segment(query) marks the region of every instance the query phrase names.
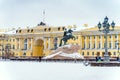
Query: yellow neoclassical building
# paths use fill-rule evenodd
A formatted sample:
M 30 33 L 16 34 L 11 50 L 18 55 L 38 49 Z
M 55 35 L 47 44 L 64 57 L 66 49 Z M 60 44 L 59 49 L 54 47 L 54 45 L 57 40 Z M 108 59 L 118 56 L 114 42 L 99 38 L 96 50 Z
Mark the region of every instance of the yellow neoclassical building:
M 86 57 L 96 57 L 96 56 L 99 52 L 100 56 L 102 56 L 104 55 L 105 49 L 104 44 L 105 46 L 105 38 L 103 33 L 98 31 L 98 29 L 97 27 L 93 27 L 91 28 L 87 27 L 83 29 L 81 28 L 83 27 L 76 27 L 75 25 L 71 26 L 62 26 L 56 27 L 44 25 L 40 25 L 30 28 L 26 27 L 28 28 L 20 29 L 22 28 L 7 30 L 1 30 L 0 33 L 0 56 L 6 56 L 23 57 L 36 57 L 49 55 L 53 50 L 54 52 L 55 44 L 56 42 L 58 48 L 59 46 L 61 38 L 62 39 L 65 28 L 71 28 L 74 30 L 73 35 L 74 35 L 76 39 L 75 40 L 73 39 L 68 40 L 67 44 L 75 45 L 79 45 L 82 47 L 79 49 L 79 53 Z M 119 46 L 115 43 L 119 43 L 120 37 L 120 27 L 118 26 L 116 26 L 114 31 L 110 32 L 107 37 L 108 37 L 108 52 L 111 58 L 112 57 L 116 57 L 120 54 L 118 52 L 118 48 Z

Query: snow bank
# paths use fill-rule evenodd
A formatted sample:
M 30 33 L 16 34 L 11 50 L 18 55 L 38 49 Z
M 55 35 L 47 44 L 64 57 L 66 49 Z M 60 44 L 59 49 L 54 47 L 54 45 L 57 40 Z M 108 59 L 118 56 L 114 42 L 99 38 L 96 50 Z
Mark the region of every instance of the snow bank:
M 63 53 L 59 54 L 60 56 L 69 57 L 76 59 L 83 59 L 84 57 L 78 53 L 66 54 L 68 53 Z
M 43 59 L 48 59 L 60 54 L 61 52 L 62 51 L 58 52 L 54 54 L 48 55 L 50 56 L 43 57 Z
M 16 61 L 10 62 L 6 61 L 2 62 L 1 60 L 0 65 L 0 80 L 119 80 L 120 78 L 120 67 L 95 67 L 87 66 L 87 67 L 85 66 L 81 63 L 60 63 L 54 62 L 56 63 L 52 62 L 23 62 L 19 61 L 21 62 Z
M 45 59 L 54 59 L 55 57 L 55 59 L 59 57 L 59 59 L 84 59 L 84 58 L 81 54 L 80 56 L 80 52 L 79 54 L 78 51 L 80 48 L 80 46 L 78 45 L 66 45 L 61 47 L 60 47 L 49 55 L 45 57 L 42 58 Z

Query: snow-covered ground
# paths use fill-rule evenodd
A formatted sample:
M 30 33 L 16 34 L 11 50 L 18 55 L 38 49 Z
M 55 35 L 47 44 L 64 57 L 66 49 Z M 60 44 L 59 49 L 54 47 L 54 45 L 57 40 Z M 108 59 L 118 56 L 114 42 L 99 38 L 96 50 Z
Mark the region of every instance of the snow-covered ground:
M 85 66 L 81 63 L 67 63 L 59 62 L 61 63 L 55 62 L 26 62 L 28 61 L 24 62 L 14 61 L 15 62 L 9 61 L 0 61 L 0 80 L 120 80 L 120 67 L 97 67 Z

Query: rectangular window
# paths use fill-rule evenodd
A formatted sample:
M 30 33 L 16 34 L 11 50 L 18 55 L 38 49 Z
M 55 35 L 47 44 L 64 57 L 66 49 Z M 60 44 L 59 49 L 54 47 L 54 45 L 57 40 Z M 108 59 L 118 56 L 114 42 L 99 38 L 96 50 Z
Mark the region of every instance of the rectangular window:
M 111 38 L 111 34 L 109 37 Z
M 114 52 L 114 55 L 116 55 L 116 52 Z
M 94 44 L 94 49 L 95 47 L 95 42 Z
M 87 52 L 87 55 L 89 55 L 89 52 Z
M 30 43 L 29 45 L 29 49 L 31 49 L 32 48 Z
M 99 49 L 100 47 L 100 42 L 99 44 Z
M 99 36 L 99 40 L 101 37 L 102 36 Z
M 27 50 L 27 44 L 24 44 L 24 49 Z
M 24 41 L 24 49 L 27 50 L 27 44 L 28 40 L 26 38 Z
M 84 44 L 84 50 L 85 48 L 85 42 Z
M 90 44 L 89 42 L 89 47 L 87 48 L 90 48 Z
M 107 43 L 104 43 L 104 49 L 106 44 Z
M 90 40 L 90 35 L 89 38 Z
M 8 41 L 8 39 L 5 40 Z
M 92 52 L 93 57 L 94 56 L 94 52 Z
M 26 56 L 26 53 L 24 51 L 23 56 Z
M 117 38 L 117 34 L 116 33 L 115 38 Z
M 19 41 L 19 38 L 16 40 Z
M 15 49 L 15 45 L 13 45 L 13 49 Z
M 85 40 L 85 36 L 83 36 L 84 38 Z
M 76 39 L 78 39 L 78 36 L 76 36 Z
M 84 52 L 82 52 L 83 57 L 84 56 Z
M 106 38 L 106 36 L 103 37 Z
M 109 48 L 111 48 L 111 41 L 109 44 Z
M 115 41 L 115 48 L 117 48 L 117 41 Z
M 17 49 L 19 49 L 20 48 L 18 43 Z

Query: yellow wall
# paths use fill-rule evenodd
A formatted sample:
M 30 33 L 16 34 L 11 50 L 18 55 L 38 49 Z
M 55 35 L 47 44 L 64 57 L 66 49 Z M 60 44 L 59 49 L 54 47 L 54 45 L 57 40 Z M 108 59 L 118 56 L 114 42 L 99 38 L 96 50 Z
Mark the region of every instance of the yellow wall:
M 0 44 L 3 45 L 4 49 L 7 44 L 11 44 L 11 46 L 12 48 L 14 44 L 15 45 L 15 49 L 11 49 L 10 52 L 10 53 L 14 53 L 14 56 L 41 56 L 48 55 L 54 50 L 52 50 L 54 47 L 54 38 L 57 37 L 58 39 L 58 46 L 60 43 L 60 41 L 63 36 L 63 35 L 64 30 L 62 29 L 66 27 L 60 26 L 62 27 L 42 26 L 37 26 L 32 28 L 31 28 L 24 29 L 19 29 L 15 36 L 10 36 L 4 39 L 0 39 Z M 104 34 L 98 33 L 99 32 L 93 33 L 93 32 L 99 29 L 93 28 L 89 28 L 91 29 L 87 29 L 76 32 L 73 32 L 73 34 L 76 38 L 75 40 L 73 39 L 68 40 L 67 44 L 76 44 L 81 46 L 79 53 L 82 54 L 84 53 L 84 56 L 95 57 L 98 51 L 99 52 L 102 57 L 102 53 L 105 52 L 104 45 L 105 41 Z M 111 52 L 111 57 L 117 57 L 118 55 L 118 50 L 119 49 L 115 48 L 115 41 L 116 41 L 120 40 L 120 34 L 118 34 L 118 38 L 115 38 L 116 34 L 109 34 L 108 33 L 107 39 L 108 37 L 108 52 Z M 35 42 L 37 38 L 42 38 L 43 42 L 42 41 L 43 45 L 42 46 L 40 45 L 35 45 Z M 27 50 L 24 50 L 24 40 L 27 39 Z M 101 47 L 99 49 L 99 42 Z M 3 51 L 0 51 L 0 56 L 2 52 Z M 23 55 L 25 51 L 26 55 Z M 111 44 L 111 50 L 110 47 L 110 42 Z M 120 30 L 120 29 L 114 29 L 116 30 Z M 94 49 L 94 45 L 95 43 L 95 47 Z M 22 31 L 20 32 L 19 32 L 20 30 Z M 73 26 L 68 26 L 71 27 Z M 57 29 L 60 28 L 59 30 Z M 28 29 L 29 29 L 29 33 L 28 30 Z M 32 32 L 30 31 L 33 30 Z M 110 35 L 111 35 L 111 39 L 110 36 Z M 36 43 L 39 44 L 41 43 Z M 45 48 L 46 45 L 46 50 Z M 4 50 L 3 52 L 5 53 Z M 45 30 L 46 28 L 46 32 Z M 99 37 L 100 35 L 100 39 Z M 45 38 L 45 42 L 44 40 Z M 49 40 L 50 38 L 50 42 Z M 19 47 L 20 45 L 20 49 Z M 94 56 L 93 54 L 94 52 Z M 19 36 L 20 35 L 22 36 Z M 27 36 L 28 35 L 30 36 Z

